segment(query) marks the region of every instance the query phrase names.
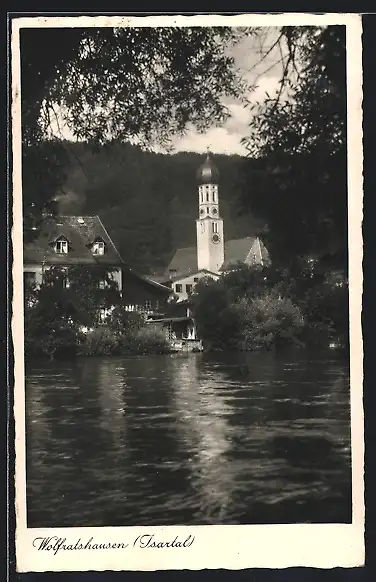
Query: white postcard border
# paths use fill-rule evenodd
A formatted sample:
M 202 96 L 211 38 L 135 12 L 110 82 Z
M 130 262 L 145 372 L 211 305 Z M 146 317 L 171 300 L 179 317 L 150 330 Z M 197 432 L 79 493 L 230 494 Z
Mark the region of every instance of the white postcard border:
M 11 46 L 12 72 L 13 202 L 13 227 L 12 231 L 13 259 L 12 277 L 14 290 L 12 328 L 15 364 L 15 386 L 14 399 L 16 466 L 16 559 L 18 572 L 113 570 L 156 570 L 205 569 L 284 568 L 294 566 L 307 566 L 319 568 L 352 567 L 364 564 L 364 444 L 363 421 L 363 351 L 361 321 L 362 297 L 362 212 L 363 183 L 362 128 L 362 69 L 361 16 L 356 14 L 246 14 L 234 16 L 213 15 L 128 17 L 108 16 L 60 16 L 13 18 Z M 23 342 L 22 215 L 20 66 L 19 31 L 21 27 L 104 26 L 278 26 L 282 24 L 298 25 L 343 24 L 347 27 L 348 170 L 350 318 L 350 355 L 353 513 L 352 524 L 314 524 L 222 526 L 59 528 L 27 528 L 26 519 L 24 346 Z M 176 546 L 159 548 L 142 547 L 142 536 L 154 536 L 154 540 Z

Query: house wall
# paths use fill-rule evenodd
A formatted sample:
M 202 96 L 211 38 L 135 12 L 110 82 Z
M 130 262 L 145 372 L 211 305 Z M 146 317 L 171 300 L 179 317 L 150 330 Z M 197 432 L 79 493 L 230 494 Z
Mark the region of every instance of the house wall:
M 164 313 L 167 305 L 167 300 L 170 295 L 166 290 L 157 287 L 127 273 L 123 273 L 123 290 L 122 294 L 124 302 L 129 311 L 143 311 L 147 313 L 159 312 Z
M 259 238 L 256 238 L 250 249 L 244 262 L 249 266 L 254 265 L 264 265 L 264 261 L 263 256 L 267 258 L 268 254 L 265 246 Z
M 122 270 L 120 269 L 117 270 L 112 272 L 112 276 L 115 281 L 117 282 L 118 288 L 121 292 L 122 290 Z
M 196 283 L 201 279 L 208 276 L 216 280 L 220 277 L 214 275 L 210 275 L 205 272 L 194 273 L 190 275 L 180 278 L 171 282 L 171 288 L 174 293 L 178 296 L 179 301 L 188 299 L 189 293 L 187 290 L 187 285 L 192 285 L 192 291 Z
M 24 274 L 27 273 L 34 273 L 35 277 L 35 281 L 36 285 L 40 286 L 43 280 L 43 275 L 44 267 L 40 264 L 27 264 L 23 266 L 23 270 Z
M 58 266 L 64 269 L 65 265 L 44 265 L 35 263 L 33 264 L 24 264 L 23 270 L 24 274 L 27 273 L 35 273 L 35 282 L 37 286 L 41 285 L 43 281 L 43 273 L 49 269 Z M 113 279 L 117 282 L 120 292 L 122 289 L 122 273 L 121 269 L 111 272 Z
M 197 340 L 197 333 L 194 321 L 189 319 L 188 321 L 178 322 L 155 322 L 157 323 L 150 322 L 151 324 L 160 329 L 165 333 L 167 340 L 171 342 L 183 340 Z

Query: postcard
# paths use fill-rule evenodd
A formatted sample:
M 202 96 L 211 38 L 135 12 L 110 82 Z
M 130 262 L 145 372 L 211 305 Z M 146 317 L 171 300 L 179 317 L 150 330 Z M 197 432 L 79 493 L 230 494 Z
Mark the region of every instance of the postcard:
M 16 464 L 16 560 L 18 572 L 71 571 L 132 571 L 316 567 L 355 567 L 364 565 L 364 482 L 362 298 L 363 155 L 362 150 L 362 28 L 360 14 L 283 14 L 104 16 L 15 16 L 11 19 L 13 316 L 12 323 L 15 369 L 14 403 Z

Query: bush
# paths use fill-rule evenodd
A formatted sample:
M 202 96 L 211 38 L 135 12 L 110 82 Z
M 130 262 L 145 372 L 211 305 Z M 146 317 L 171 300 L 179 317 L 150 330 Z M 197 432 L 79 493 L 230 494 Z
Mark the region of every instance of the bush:
M 315 286 L 307 292 L 301 301 L 301 307 L 306 315 L 305 341 L 310 345 L 320 345 L 333 341 L 341 345 L 348 345 L 349 323 L 349 296 L 347 279 L 339 284 L 328 279 L 323 284 Z
M 121 353 L 146 354 L 157 354 L 168 353 L 170 350 L 168 342 L 165 333 L 160 329 L 155 326 L 150 325 L 146 325 L 127 334 L 122 338 L 121 347 Z
M 121 334 L 127 334 L 135 332 L 141 328 L 145 325 L 145 321 L 141 314 L 137 312 L 131 312 L 126 310 L 123 305 L 118 305 L 112 312 L 108 317 L 106 321 L 108 327 L 109 327 L 115 332 Z
M 120 355 L 121 351 L 121 337 L 109 327 L 105 326 L 101 326 L 87 332 L 84 339 L 80 344 L 78 350 L 78 355 L 89 356 L 97 356 Z
M 229 289 L 227 289 L 223 278 L 216 281 L 209 279 L 201 279 L 195 288 L 193 296 L 194 314 L 199 336 L 203 341 L 207 349 L 217 351 L 236 348 L 239 325 L 238 316 L 233 308 L 232 299 Z
M 299 337 L 305 325 L 305 321 L 301 311 L 289 298 L 279 296 L 272 292 L 267 292 L 261 296 L 250 300 L 244 299 L 240 300 L 236 306 L 241 322 L 242 348 L 247 350 L 274 347 L 286 343 L 301 343 Z

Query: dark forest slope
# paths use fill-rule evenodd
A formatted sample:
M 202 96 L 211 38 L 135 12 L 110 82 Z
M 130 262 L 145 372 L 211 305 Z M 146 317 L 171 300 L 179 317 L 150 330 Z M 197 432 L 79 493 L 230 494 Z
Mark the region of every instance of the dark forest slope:
M 119 144 L 93 152 L 88 146 L 70 143 L 71 159 L 60 207 L 61 214 L 98 214 L 118 247 L 123 258 L 132 267 L 141 272 L 147 272 L 165 266 L 176 247 L 195 244 L 198 194 L 195 178 L 197 169 L 204 159 L 203 155 L 185 152 L 171 155 L 146 152 L 129 144 Z M 239 214 L 239 197 L 244 186 L 242 178 L 243 158 L 237 156 L 215 155 L 215 162 L 220 172 L 219 194 L 221 215 L 224 219 L 225 237 L 234 238 L 252 235 L 262 224 L 251 215 Z

